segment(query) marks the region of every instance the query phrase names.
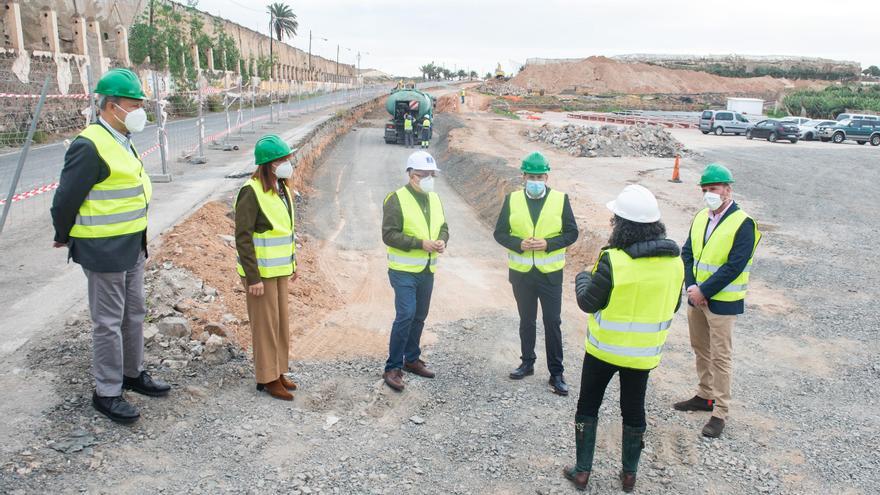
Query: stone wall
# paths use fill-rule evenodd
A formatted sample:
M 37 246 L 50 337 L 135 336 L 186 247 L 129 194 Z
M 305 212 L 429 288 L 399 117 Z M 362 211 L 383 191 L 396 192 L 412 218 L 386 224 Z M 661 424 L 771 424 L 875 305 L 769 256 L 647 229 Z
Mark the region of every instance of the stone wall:
M 94 79 L 113 66 L 131 67 L 128 51 L 128 29 L 149 6 L 149 2 L 142 0 L 30 0 L 4 0 L 0 26 L 5 35 L 1 47 L 15 53 L 47 53 L 59 61 L 59 74 L 65 72 L 63 59 L 78 56 L 94 69 Z M 307 53 L 283 42 L 274 40 L 272 50 L 277 60 L 270 78 L 287 86 L 296 81 L 296 88 L 311 91 L 357 83 L 356 67 Z M 215 20 L 219 22 L 225 32 L 237 42 L 242 58 L 248 66 L 248 73 L 254 72 L 258 59 L 269 55 L 270 37 L 228 20 L 197 11 L 204 24 L 203 29 L 208 36 L 215 37 Z M 213 61 L 203 53 L 198 61 L 190 62 L 210 79 L 222 79 L 228 82 L 228 75 L 239 74 L 240 67 L 213 67 Z M 192 15 L 192 11 L 181 4 L 168 0 L 155 0 L 168 4 L 185 16 Z M 23 82 L 30 78 L 19 70 L 16 74 Z M 64 86 L 64 76 L 59 75 L 58 86 Z

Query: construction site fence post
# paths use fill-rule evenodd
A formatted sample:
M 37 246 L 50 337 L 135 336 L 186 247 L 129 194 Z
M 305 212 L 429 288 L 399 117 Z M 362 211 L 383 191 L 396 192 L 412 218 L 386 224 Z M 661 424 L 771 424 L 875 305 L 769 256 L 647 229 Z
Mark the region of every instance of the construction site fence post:
M 157 140 L 159 147 L 161 166 L 161 175 L 151 179 L 169 183 L 172 179 L 168 164 L 168 156 L 166 133 L 165 124 L 166 126 L 166 114 L 163 107 L 158 75 L 154 70 L 152 76 L 155 101 L 155 117 L 157 125 Z
M 95 99 L 93 77 L 93 73 L 91 64 L 87 64 L 87 79 L 88 89 L 89 109 L 88 124 L 96 123 L 97 119 L 97 115 Z
M 199 81 L 197 84 L 198 89 L 197 92 L 197 102 L 198 112 L 197 116 L 198 142 L 198 155 L 195 161 L 197 163 L 203 163 L 207 162 L 204 152 L 205 126 L 203 110 L 203 96 L 201 84 Z
M 51 77 L 47 77 L 44 82 L 41 92 L 39 100 L 30 123 L 29 129 L 21 152 L 18 161 L 16 168 L 4 206 L 0 220 L 0 233 L 2 233 L 4 227 L 13 201 L 12 200 L 20 178 L 27 156 L 29 152 L 36 129 L 46 98 Z

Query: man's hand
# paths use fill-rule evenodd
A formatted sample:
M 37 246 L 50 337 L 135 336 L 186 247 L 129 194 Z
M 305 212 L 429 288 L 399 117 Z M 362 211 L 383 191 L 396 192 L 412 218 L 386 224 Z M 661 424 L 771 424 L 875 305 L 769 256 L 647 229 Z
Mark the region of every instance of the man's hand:
M 248 294 L 258 297 L 262 296 L 264 293 L 264 285 L 261 281 L 256 284 L 250 285 L 248 287 Z
M 698 285 L 693 285 L 687 288 L 687 292 L 689 301 L 695 306 L 705 306 L 709 303 L 701 291 Z
M 436 251 L 436 242 L 431 240 L 421 240 L 422 247 L 422 251 L 423 250 L 430 253 Z
M 67 247 L 67 244 L 53 241 L 52 247 L 54 248 L 58 248 Z
M 547 244 L 546 240 L 542 239 L 538 239 L 531 237 L 522 241 L 521 246 L 522 251 L 539 251 L 546 250 Z
M 435 240 L 435 247 L 437 252 L 441 254 L 445 252 L 445 241 L 441 240 L 437 240 L 436 242 Z
M 298 272 L 294 271 L 290 277 L 290 282 L 294 282 L 297 280 L 298 276 Z

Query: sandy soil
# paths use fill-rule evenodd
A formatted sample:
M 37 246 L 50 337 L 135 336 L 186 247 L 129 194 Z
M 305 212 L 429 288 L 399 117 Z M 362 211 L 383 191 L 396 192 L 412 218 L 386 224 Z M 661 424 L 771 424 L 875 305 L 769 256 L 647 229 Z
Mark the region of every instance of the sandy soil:
M 543 89 L 553 94 L 576 86 L 580 92 L 586 91 L 592 94 L 651 94 L 655 93 L 678 94 L 713 93 L 744 94 L 774 94 L 786 89 L 801 88 L 824 88 L 828 82 L 778 79 L 767 76 L 754 78 L 730 78 L 697 71 L 672 69 L 640 63 L 624 63 L 607 58 L 594 56 L 577 62 L 541 65 L 528 65 L 510 82 L 524 88 L 535 90 Z

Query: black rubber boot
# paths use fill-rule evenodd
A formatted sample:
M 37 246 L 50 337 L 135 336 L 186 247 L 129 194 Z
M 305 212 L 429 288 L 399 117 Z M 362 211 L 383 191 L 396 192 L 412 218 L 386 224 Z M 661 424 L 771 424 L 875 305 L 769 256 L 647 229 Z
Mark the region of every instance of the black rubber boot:
M 585 490 L 592 467 L 596 438 L 598 419 L 594 417 L 578 416 L 575 423 L 576 455 L 576 466 L 566 466 L 563 473 L 566 478 L 573 482 L 578 490 Z
M 625 492 L 631 492 L 634 488 L 639 461 L 642 449 L 644 448 L 644 434 L 647 427 L 633 427 L 624 424 L 622 430 L 622 464 L 623 468 L 621 474 L 622 487 Z

